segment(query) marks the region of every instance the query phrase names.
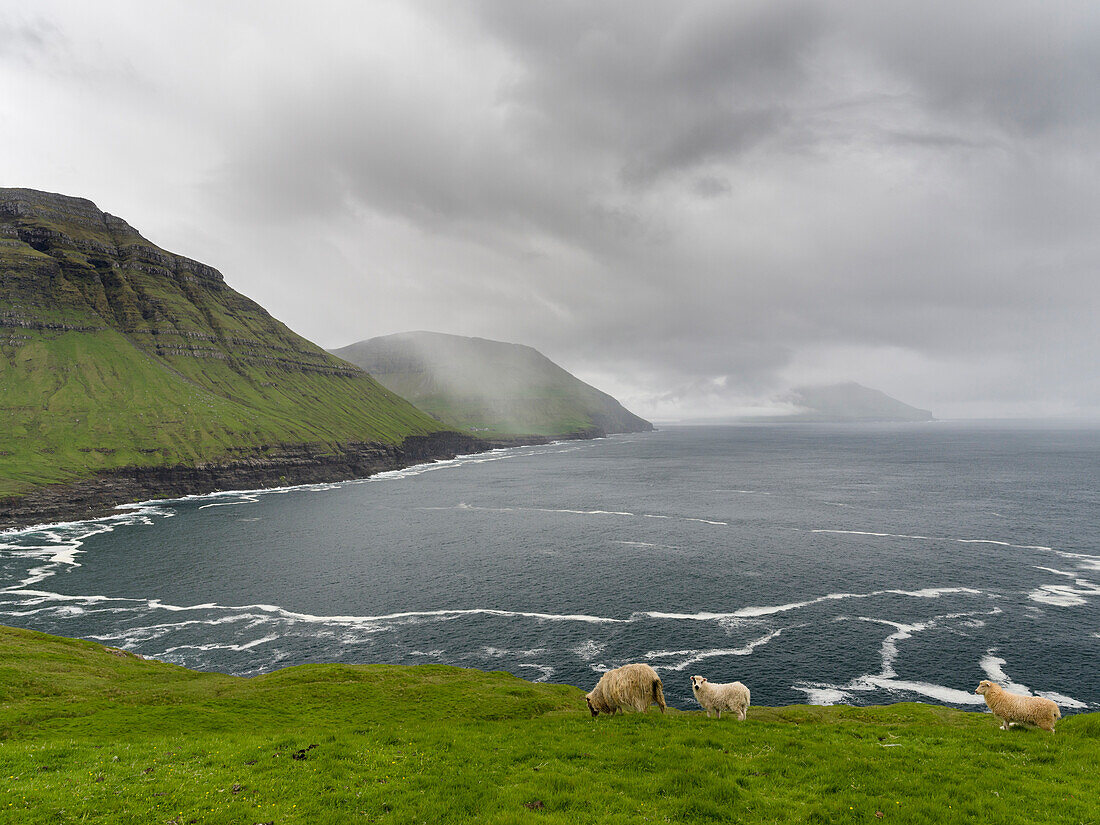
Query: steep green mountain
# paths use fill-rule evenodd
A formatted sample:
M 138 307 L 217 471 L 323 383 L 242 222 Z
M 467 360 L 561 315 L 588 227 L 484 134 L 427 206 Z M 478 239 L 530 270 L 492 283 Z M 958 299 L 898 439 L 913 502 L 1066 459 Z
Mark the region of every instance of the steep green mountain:
M 25 189 L 0 189 L 0 526 L 4 526 L 4 505 L 45 485 L 124 477 L 139 480 L 111 494 L 134 496 L 161 485 L 165 492 L 194 492 L 253 481 L 318 480 L 309 470 L 320 460 L 344 459 L 343 477 L 363 471 L 363 462 L 400 462 L 409 436 L 427 436 L 444 428 L 354 366 L 332 356 L 275 320 L 260 306 L 227 286 L 218 270 L 156 247 L 120 218 L 102 212 L 89 200 Z M 172 479 L 151 469 L 190 467 L 190 476 Z
M 411 332 L 369 339 L 331 352 L 361 367 L 386 386 L 449 426 L 495 435 L 520 434 L 558 436 L 649 431 L 653 425 L 627 411 L 613 398 L 576 378 L 531 347 L 488 340 L 426 332 Z

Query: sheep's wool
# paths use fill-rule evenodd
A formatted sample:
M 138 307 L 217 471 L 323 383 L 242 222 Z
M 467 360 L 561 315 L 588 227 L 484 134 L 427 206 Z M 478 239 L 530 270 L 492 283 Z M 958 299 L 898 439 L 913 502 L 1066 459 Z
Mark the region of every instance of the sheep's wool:
M 745 721 L 750 701 L 750 690 L 740 681 L 729 683 L 711 683 L 703 676 L 694 676 L 691 678 L 694 696 L 710 717 L 712 711 L 716 711 L 719 719 L 723 710 L 736 713 L 740 721 Z
M 633 663 L 605 672 L 594 689 L 586 697 L 591 711 L 595 716 L 599 713 L 613 714 L 629 707 L 643 713 L 651 704 L 656 703 L 663 713 L 666 708 L 661 681 L 654 669 L 648 665 L 640 663 Z
M 1053 733 L 1056 721 L 1061 718 L 1060 710 L 1055 702 L 1043 697 L 1025 696 L 1008 692 L 994 682 L 982 680 L 975 692 L 983 696 L 992 713 L 1001 721 L 1001 728 L 1007 730 L 1011 723 L 1021 723 L 1032 724 Z

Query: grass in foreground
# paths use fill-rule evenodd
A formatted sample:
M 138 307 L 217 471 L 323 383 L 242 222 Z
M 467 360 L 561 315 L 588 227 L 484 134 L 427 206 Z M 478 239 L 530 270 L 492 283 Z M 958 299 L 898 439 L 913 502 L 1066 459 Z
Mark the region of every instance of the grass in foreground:
M 97 644 L 0 628 L 0 821 L 166 823 L 533 822 L 1093 822 L 1100 819 L 1100 715 L 1078 715 L 1062 721 L 1055 736 L 1032 730 L 1000 731 L 991 716 L 917 704 L 873 708 L 821 707 L 752 708 L 746 724 L 677 712 L 590 719 L 578 688 L 528 683 L 509 675 L 438 666 L 301 666 L 250 679 L 203 673 L 108 652 Z

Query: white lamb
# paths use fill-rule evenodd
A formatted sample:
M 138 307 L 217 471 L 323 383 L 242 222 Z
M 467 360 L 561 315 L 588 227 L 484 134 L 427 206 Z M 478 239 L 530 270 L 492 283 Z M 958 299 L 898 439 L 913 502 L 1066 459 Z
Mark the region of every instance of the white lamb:
M 982 695 L 992 712 L 1001 722 L 1001 729 L 1008 730 L 1011 724 L 1020 723 L 1032 724 L 1054 733 L 1055 722 L 1062 717 L 1056 702 L 1043 697 L 1019 695 L 1005 691 L 1000 685 L 988 680 L 982 680 L 974 692 Z
M 719 720 L 724 709 L 736 713 L 740 721 L 745 721 L 750 701 L 750 691 L 745 685 L 738 681 L 724 684 L 711 683 L 704 677 L 696 675 L 691 677 L 693 694 L 698 702 L 706 711 L 709 719 L 712 710 L 716 710 Z
M 593 717 L 602 712 L 611 716 L 629 706 L 640 712 L 645 712 L 651 704 L 656 703 L 663 714 L 666 708 L 661 681 L 654 669 L 647 664 L 633 663 L 605 672 L 593 690 L 586 695 L 586 701 Z

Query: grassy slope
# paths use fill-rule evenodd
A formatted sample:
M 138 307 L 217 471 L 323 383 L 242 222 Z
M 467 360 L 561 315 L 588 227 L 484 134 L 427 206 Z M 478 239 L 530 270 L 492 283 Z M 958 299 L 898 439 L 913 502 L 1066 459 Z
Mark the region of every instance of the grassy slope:
M 121 221 L 107 218 L 87 201 L 25 190 L 0 190 L 0 249 L 0 496 L 22 493 L 40 484 L 75 480 L 100 470 L 129 466 L 172 466 L 226 458 L 281 444 L 319 444 L 324 451 L 350 441 L 400 442 L 406 435 L 437 431 L 441 425 L 365 375 L 292 332 L 249 299 L 226 286 L 217 271 L 159 249 Z
M 337 823 L 352 822 L 702 822 L 1088 822 L 1100 819 L 1100 717 L 1076 715 L 1061 722 L 1056 736 L 1033 730 L 1000 731 L 991 716 L 916 704 L 860 709 L 841 707 L 751 708 L 748 722 L 707 720 L 700 712 L 590 719 L 576 687 L 530 684 L 509 675 L 437 666 L 301 666 L 246 680 L 109 654 L 96 644 L 0 628 L 0 809 L 19 822 Z
M 421 332 L 392 335 L 360 342 L 333 352 L 366 370 L 387 387 L 449 425 L 496 435 L 534 434 L 552 436 L 574 433 L 595 427 L 610 432 L 648 428 L 646 423 L 623 408 L 614 398 L 581 381 L 530 347 L 482 339 L 432 333 Z
M 21 493 L 37 485 L 78 479 L 96 471 L 128 466 L 169 466 L 211 460 L 268 445 L 303 443 L 331 444 L 372 440 L 397 444 L 408 434 L 427 432 L 440 427 L 394 395 L 355 379 L 287 372 L 276 376 L 262 397 L 243 380 L 232 395 L 205 388 L 202 375 L 187 382 L 135 348 L 116 330 L 48 335 L 29 333 L 34 338 L 13 351 L 0 347 L 0 383 L 4 387 L 0 447 L 0 495 Z

